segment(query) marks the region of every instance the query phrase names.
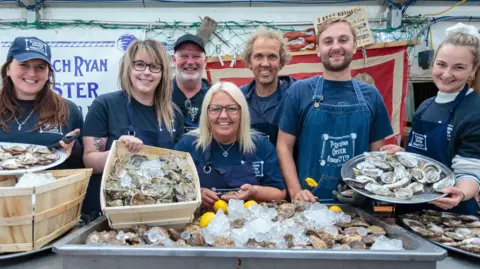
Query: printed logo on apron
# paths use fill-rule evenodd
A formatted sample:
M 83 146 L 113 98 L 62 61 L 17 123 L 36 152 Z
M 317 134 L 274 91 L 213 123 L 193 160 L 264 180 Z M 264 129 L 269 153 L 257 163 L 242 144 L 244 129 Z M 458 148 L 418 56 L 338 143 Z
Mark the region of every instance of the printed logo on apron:
M 350 133 L 352 134 L 340 137 L 334 137 L 327 134 L 322 134 L 322 147 L 320 163 L 321 166 L 330 166 L 334 167 L 341 166 L 352 157 L 351 154 L 355 152 L 355 141 L 357 137 L 357 133 Z M 350 147 L 353 150 L 349 150 Z
M 252 162 L 252 166 L 251 170 L 255 175 L 257 177 L 263 177 L 264 175 L 263 173 L 264 161 L 254 161 L 256 162 Z M 247 164 L 246 163 L 246 162 L 242 160 L 241 163 L 243 165 Z
M 51 128 L 50 124 L 44 124 L 40 127 L 39 132 L 41 133 L 45 133 L 56 134 L 63 135 L 62 128 L 63 127 L 59 126 L 58 125 L 52 128 Z
M 453 129 L 453 125 L 449 124 L 448 123 L 447 130 L 447 140 L 450 141 L 451 139 L 451 133 Z
M 427 135 L 419 134 L 412 130 L 411 135 L 411 139 L 408 144 L 408 146 L 415 148 L 420 150 L 427 151 Z

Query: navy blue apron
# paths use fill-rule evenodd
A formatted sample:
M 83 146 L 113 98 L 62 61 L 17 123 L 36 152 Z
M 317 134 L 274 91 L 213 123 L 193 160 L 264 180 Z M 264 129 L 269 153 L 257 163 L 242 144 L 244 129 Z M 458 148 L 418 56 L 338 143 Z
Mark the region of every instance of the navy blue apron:
M 133 119 L 133 108 L 131 102 L 127 102 L 127 113 L 129 122 L 129 126 L 123 127 L 122 130 L 122 134 L 134 136 L 142 140 L 143 144 L 151 146 L 169 149 L 173 149 L 174 146 L 173 139 L 168 130 L 163 122 L 161 127 L 157 130 L 153 131 L 136 128 Z M 177 130 L 173 129 L 172 131 L 174 132 Z
M 324 97 L 323 93 L 324 77 L 318 77 L 316 84 L 310 81 L 312 88 L 315 87 L 313 99 L 313 104 L 308 108 L 308 112 L 303 123 L 303 128 L 299 140 L 299 151 L 297 165 L 299 179 L 302 189 L 308 189 L 323 202 L 337 202 L 332 192 L 342 182 L 341 175 L 341 168 L 344 163 L 355 156 L 369 150 L 369 140 L 371 120 L 371 113 L 360 90 L 357 80 L 352 79 L 353 88 L 359 104 L 347 105 L 332 105 L 323 103 Z M 305 181 L 308 176 L 318 182 L 318 186 L 314 188 L 308 186 Z
M 434 101 L 434 99 L 430 100 L 426 109 L 417 115 L 413 123 L 411 132 L 409 136 L 406 151 L 426 156 L 434 159 L 442 163 L 448 167 L 451 167 L 452 161 L 447 152 L 449 142 L 447 138 L 447 131 L 449 122 L 456 106 L 461 103 L 465 97 L 468 90 L 467 85 L 457 96 L 453 102 L 452 101 L 450 112 L 446 119 L 440 123 L 421 120 L 422 115 Z M 474 198 L 467 201 L 463 201 L 453 208 L 446 211 L 459 214 L 474 215 L 478 215 L 477 211 L 479 210 L 478 205 Z M 440 211 L 445 211 L 431 204 L 425 203 L 420 204 L 410 205 L 396 205 L 395 208 L 396 215 L 399 215 L 422 210 L 423 209 L 430 209 Z
M 259 177 L 256 176 L 255 170 L 252 165 L 253 156 L 251 154 L 247 154 L 241 164 L 223 167 L 216 167 L 211 160 L 211 145 L 203 152 L 205 163 L 196 163 L 196 167 L 199 175 L 200 183 L 201 187 L 210 189 L 214 187 L 218 189 L 223 189 L 240 188 L 243 184 L 260 185 Z

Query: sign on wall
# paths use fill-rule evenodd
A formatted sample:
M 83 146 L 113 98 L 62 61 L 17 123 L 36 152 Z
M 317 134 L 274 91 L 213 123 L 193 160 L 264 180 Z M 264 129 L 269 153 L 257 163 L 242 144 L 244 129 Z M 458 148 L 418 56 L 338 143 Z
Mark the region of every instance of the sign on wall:
M 318 30 L 320 25 L 327 20 L 333 18 L 345 18 L 349 20 L 355 27 L 357 32 L 357 47 L 363 47 L 375 43 L 373 35 L 371 30 L 368 24 L 368 15 L 364 8 L 354 8 L 354 9 L 338 12 L 327 15 L 314 19 L 313 22 L 316 35 L 318 35 Z
M 94 99 L 101 94 L 119 90 L 118 77 L 120 60 L 129 44 L 137 38 L 143 38 L 145 33 L 141 30 L 101 30 L 70 29 L 66 30 L 11 30 L 2 32 L 0 36 L 0 62 L 4 62 L 9 48 L 13 40 L 18 36 L 35 36 L 45 41 L 51 46 L 52 54 L 52 66 L 55 71 L 55 81 L 54 90 L 63 97 L 72 101 L 77 104 L 84 117 Z

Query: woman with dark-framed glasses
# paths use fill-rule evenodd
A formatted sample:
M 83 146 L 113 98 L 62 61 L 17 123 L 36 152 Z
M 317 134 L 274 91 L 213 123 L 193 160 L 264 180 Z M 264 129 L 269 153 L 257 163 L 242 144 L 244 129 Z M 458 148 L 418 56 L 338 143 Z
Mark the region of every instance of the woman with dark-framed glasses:
M 172 149 L 175 142 L 184 134 L 183 117 L 171 99 L 172 93 L 171 67 L 168 54 L 164 48 L 157 40 L 135 40 L 130 45 L 121 60 L 119 75 L 121 90 L 101 95 L 92 104 L 86 118 L 84 126 L 84 166 L 93 168 L 94 174 L 99 174 L 103 171 L 109 150 L 114 140 L 123 141 L 132 153 L 138 152 L 144 145 Z M 99 187 L 100 177 L 95 184 Z M 95 193 L 97 200 L 99 191 Z
M 285 198 L 286 193 L 284 181 L 279 167 L 275 148 L 265 137 L 250 129 L 250 117 L 247 102 L 240 89 L 232 83 L 226 82 L 220 82 L 213 85 L 207 93 L 202 106 L 199 128 L 190 132 L 181 139 L 175 147 L 176 150 L 189 152 L 194 160 L 200 179 L 202 199 L 203 206 L 210 207 L 220 198 L 226 200 L 232 199 L 264 201 L 280 200 Z M 234 191 L 227 194 L 228 191 Z

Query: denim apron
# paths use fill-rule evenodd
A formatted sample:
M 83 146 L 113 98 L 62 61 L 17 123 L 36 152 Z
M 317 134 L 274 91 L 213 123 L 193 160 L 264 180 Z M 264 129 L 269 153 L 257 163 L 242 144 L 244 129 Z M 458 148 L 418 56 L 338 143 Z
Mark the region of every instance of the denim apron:
M 359 104 L 347 105 L 332 105 L 323 103 L 324 99 L 323 91 L 324 77 L 318 77 L 316 83 L 310 82 L 314 90 L 313 102 L 309 108 L 303 124 L 303 128 L 299 140 L 299 152 L 297 164 L 299 179 L 302 189 L 308 189 L 323 202 L 335 202 L 336 200 L 331 192 L 342 182 L 341 175 L 341 168 L 344 163 L 355 156 L 369 150 L 369 138 L 371 119 L 372 121 L 371 113 L 360 90 L 357 80 L 353 79 L 351 81 Z M 314 188 L 308 186 L 305 181 L 308 176 L 318 182 L 318 186 Z
M 173 139 L 169 132 L 164 123 L 162 125 L 157 131 L 153 131 L 142 129 L 135 127 L 135 124 L 133 120 L 133 108 L 131 102 L 127 102 L 127 113 L 129 122 L 128 126 L 122 128 L 122 134 L 127 135 L 134 136 L 138 138 L 142 141 L 144 145 L 169 149 L 173 149 L 174 146 Z M 173 133 L 177 130 L 173 129 Z
M 450 113 L 445 120 L 441 121 L 441 123 L 425 121 L 421 119 L 422 115 L 434 101 L 434 99 L 430 100 L 426 109 L 417 115 L 413 124 L 411 132 L 409 136 L 406 151 L 426 156 L 434 159 L 442 163 L 448 167 L 451 167 L 452 161 L 447 152 L 449 142 L 447 136 L 448 125 L 455 108 L 465 97 L 468 90 L 467 85 L 457 96 L 451 105 Z M 479 210 L 478 205 L 474 198 L 467 201 L 463 201 L 455 207 L 446 211 L 461 214 L 472 215 L 478 215 L 477 211 Z M 395 209 L 396 215 L 400 215 L 425 209 L 430 209 L 440 211 L 445 211 L 431 204 L 425 203 L 420 204 L 410 205 L 396 205 Z
M 247 154 L 244 159 L 240 164 L 231 166 L 222 167 L 218 167 L 213 164 L 211 156 L 211 145 L 204 150 L 203 156 L 205 161 L 205 163 L 195 162 L 199 177 L 201 187 L 210 189 L 214 187 L 217 189 L 225 189 L 240 188 L 243 184 L 260 185 L 259 177 L 255 173 L 259 170 L 254 169 L 252 161 L 253 161 L 253 155 Z

